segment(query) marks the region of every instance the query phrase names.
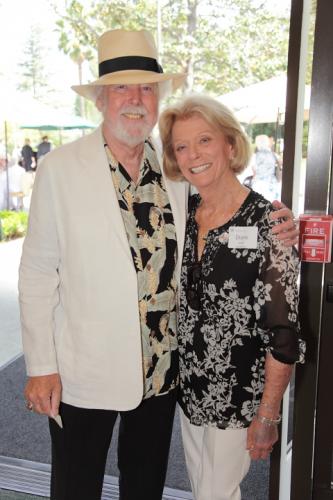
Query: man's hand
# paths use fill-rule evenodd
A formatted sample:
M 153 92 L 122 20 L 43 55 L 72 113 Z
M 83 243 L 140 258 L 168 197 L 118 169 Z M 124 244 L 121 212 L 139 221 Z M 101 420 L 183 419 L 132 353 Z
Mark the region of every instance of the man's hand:
M 285 246 L 292 246 L 298 244 L 299 230 L 294 218 L 292 211 L 283 204 L 282 202 L 275 200 L 273 204 L 275 211 L 271 213 L 272 220 L 282 219 L 284 221 L 274 226 L 272 230 L 273 234 L 276 234 L 279 240 L 283 241 Z
M 29 408 L 38 413 L 47 415 L 51 417 L 58 415 L 60 401 L 61 399 L 62 386 L 60 377 L 58 373 L 48 375 L 31 377 L 30 376 L 25 388 L 24 394 L 29 406 Z

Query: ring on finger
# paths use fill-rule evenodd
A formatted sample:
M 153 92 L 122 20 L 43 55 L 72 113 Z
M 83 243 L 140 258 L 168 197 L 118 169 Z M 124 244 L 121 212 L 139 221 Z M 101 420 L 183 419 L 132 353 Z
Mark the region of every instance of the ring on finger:
M 26 407 L 29 411 L 33 411 L 33 403 L 31 401 L 27 401 L 26 403 Z

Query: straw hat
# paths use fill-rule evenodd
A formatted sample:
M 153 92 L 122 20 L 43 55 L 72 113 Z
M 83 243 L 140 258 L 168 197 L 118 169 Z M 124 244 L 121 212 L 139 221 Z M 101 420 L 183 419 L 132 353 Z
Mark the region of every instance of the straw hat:
M 89 84 L 72 86 L 71 88 L 80 95 L 94 101 L 99 89 L 103 86 L 113 84 L 133 84 L 158 83 L 160 88 L 160 95 L 164 96 L 169 91 L 173 91 L 183 84 L 187 75 L 183 73 L 176 74 L 170 73 L 163 73 L 163 69 L 159 64 L 157 58 L 157 51 L 154 40 L 150 32 L 145 30 L 137 31 L 126 31 L 121 29 L 106 31 L 99 39 L 98 48 L 99 78 Z

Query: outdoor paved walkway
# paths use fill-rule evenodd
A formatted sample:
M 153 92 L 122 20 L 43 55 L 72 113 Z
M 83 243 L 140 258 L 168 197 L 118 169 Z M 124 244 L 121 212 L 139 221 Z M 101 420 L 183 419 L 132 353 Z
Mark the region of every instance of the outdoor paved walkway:
M 23 238 L 19 239 L 0 243 L 0 367 L 16 357 L 22 352 L 22 347 L 20 329 L 17 283 L 18 277 L 18 269 L 22 248 Z

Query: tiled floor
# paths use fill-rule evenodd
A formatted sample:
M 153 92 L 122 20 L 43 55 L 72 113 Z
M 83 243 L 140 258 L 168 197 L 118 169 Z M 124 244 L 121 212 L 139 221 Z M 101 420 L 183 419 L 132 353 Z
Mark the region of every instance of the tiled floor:
M 18 273 L 18 269 L 21 253 L 23 239 L 18 239 L 12 241 L 0 243 L 0 367 L 6 364 L 22 352 L 22 348 L 20 332 L 18 298 L 17 285 Z

